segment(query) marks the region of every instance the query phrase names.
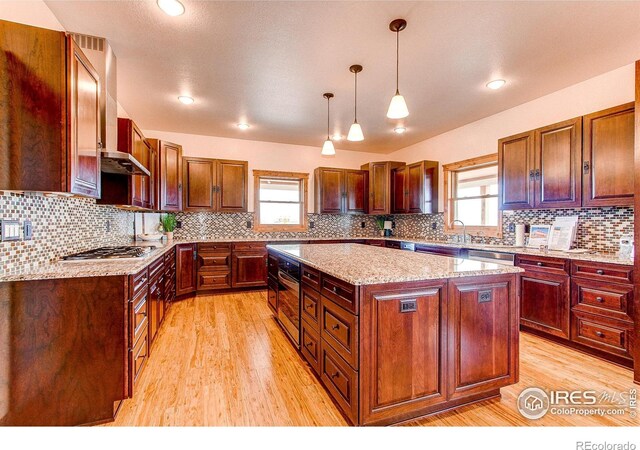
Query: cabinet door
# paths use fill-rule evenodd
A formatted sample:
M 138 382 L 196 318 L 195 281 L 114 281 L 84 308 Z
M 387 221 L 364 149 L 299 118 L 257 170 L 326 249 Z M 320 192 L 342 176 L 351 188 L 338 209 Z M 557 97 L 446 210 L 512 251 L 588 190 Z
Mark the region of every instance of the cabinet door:
M 569 276 L 527 271 L 521 277 L 521 291 L 520 295 L 521 309 L 521 325 L 559 337 L 569 339 L 570 285 Z
M 265 286 L 267 281 L 267 256 L 266 252 L 234 252 L 232 256 L 232 287 L 239 287 Z
M 248 196 L 248 162 L 244 161 L 218 160 L 217 163 L 217 183 L 215 188 L 218 198 L 218 212 L 247 212 Z
M 583 145 L 583 206 L 633 206 L 634 175 L 634 103 L 630 103 L 584 116 Z
M 196 254 L 196 244 L 180 244 L 176 246 L 176 296 L 178 296 L 194 292 L 196 288 L 196 268 L 195 264 Z
M 183 160 L 183 180 L 184 184 L 183 193 L 183 209 L 186 211 L 214 211 L 216 208 L 216 198 L 214 190 L 215 182 L 215 167 L 216 161 L 212 159 L 184 157 Z
M 534 207 L 534 178 L 535 178 L 533 145 L 534 137 L 533 132 L 528 132 L 498 140 L 498 152 L 499 202 L 501 210 L 508 210 L 529 209 Z
M 316 213 L 333 214 L 338 214 L 343 212 L 345 188 L 345 173 L 344 169 L 320 168 L 316 172 L 316 182 L 315 186 L 316 190 Z
M 485 277 L 480 280 L 468 279 L 455 279 L 449 281 L 448 309 L 448 365 L 449 375 L 448 399 L 453 400 L 515 383 L 518 378 L 518 351 L 519 341 L 517 293 L 516 289 L 516 275 Z
M 161 284 L 160 282 L 161 278 L 156 278 L 150 282 L 149 287 L 148 322 L 148 337 L 149 347 L 150 351 L 154 342 L 159 326 L 160 319 L 159 314 L 159 306 L 161 298 Z
M 408 191 L 407 178 L 407 166 L 402 166 L 391 171 L 391 193 L 392 213 L 402 213 L 407 212 Z
M 344 213 L 366 213 L 368 208 L 368 172 L 360 170 L 345 170 L 345 182 Z
M 401 416 L 408 409 L 427 408 L 447 400 L 445 379 L 446 361 L 446 291 L 441 281 L 421 288 L 393 289 L 384 286 L 367 289 L 362 302 L 360 340 L 362 349 L 360 371 L 361 382 L 360 407 L 362 423 L 387 423 L 397 416 Z
M 172 143 L 161 141 L 159 147 L 159 156 L 160 164 L 159 171 L 160 175 L 159 183 L 160 187 L 159 204 L 159 209 L 165 211 L 181 211 L 182 207 L 182 147 Z
M 71 193 L 94 197 L 100 197 L 100 166 L 102 145 L 100 134 L 100 94 L 98 74 L 72 38 L 68 36 L 67 40 L 68 48 L 68 76 L 70 103 L 68 127 L 68 189 Z
M 535 157 L 536 161 L 535 178 L 535 208 L 576 207 L 581 206 L 581 183 L 580 168 L 582 156 L 582 117 L 562 122 L 539 129 L 535 131 Z
M 369 168 L 369 214 L 388 214 L 390 211 L 390 185 L 389 165 L 385 162 L 380 163 L 370 163 Z
M 151 172 L 152 168 L 151 150 L 142 133 L 134 123 L 130 121 L 131 125 L 131 152 L 132 156 Z M 152 180 L 152 176 L 137 175 L 133 175 L 131 189 L 131 205 L 147 208 L 151 208 L 150 195 Z

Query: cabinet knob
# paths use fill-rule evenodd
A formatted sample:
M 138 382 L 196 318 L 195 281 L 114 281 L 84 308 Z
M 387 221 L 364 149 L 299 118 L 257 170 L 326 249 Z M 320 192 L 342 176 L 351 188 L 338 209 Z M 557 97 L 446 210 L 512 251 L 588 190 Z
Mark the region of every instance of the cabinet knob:
M 600 269 L 599 269 L 595 272 L 599 275 L 603 275 L 604 274 L 604 270 Z
M 537 266 L 542 267 L 544 265 L 543 262 L 537 262 Z
M 530 170 L 529 175 L 530 180 L 534 180 L 535 176 L 535 172 L 534 170 Z
M 335 286 L 334 285 L 332 289 L 333 293 L 337 293 L 337 287 Z
M 597 336 L 601 338 L 605 337 L 605 334 L 599 331 L 597 331 L 595 332 L 596 336 Z
M 311 342 L 309 342 L 305 344 L 306 349 L 307 348 L 311 348 L 313 345 L 313 343 Z
M 586 160 L 583 164 L 583 172 L 584 174 L 588 174 L 590 170 L 590 163 L 587 161 Z
M 605 300 L 601 297 L 596 297 L 596 301 L 600 303 L 603 303 L 604 301 Z
M 312 309 L 314 305 L 311 303 L 309 303 L 305 305 L 304 308 L 307 309 Z

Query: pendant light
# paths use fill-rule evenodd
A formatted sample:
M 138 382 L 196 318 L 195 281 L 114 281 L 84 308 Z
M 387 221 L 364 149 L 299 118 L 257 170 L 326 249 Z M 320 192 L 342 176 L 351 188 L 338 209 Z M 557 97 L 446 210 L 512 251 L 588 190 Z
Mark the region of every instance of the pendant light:
M 357 74 L 361 72 L 364 68 L 360 65 L 353 65 L 348 69 L 354 74 L 355 78 L 354 101 L 354 122 L 351 126 L 347 138 L 350 141 L 363 141 L 364 137 L 362 129 L 360 125 L 357 120 Z
M 326 93 L 322 96 L 327 99 L 327 138 L 322 147 L 321 155 L 326 156 L 332 156 L 336 154 L 335 149 L 330 137 L 330 99 L 334 97 L 334 93 Z
M 392 21 L 389 26 L 390 30 L 396 33 L 396 92 L 391 101 L 389 107 L 387 114 L 387 117 L 391 119 L 399 119 L 407 117 L 409 113 L 404 97 L 399 92 L 399 32 L 406 28 L 407 22 L 403 19 L 397 19 Z

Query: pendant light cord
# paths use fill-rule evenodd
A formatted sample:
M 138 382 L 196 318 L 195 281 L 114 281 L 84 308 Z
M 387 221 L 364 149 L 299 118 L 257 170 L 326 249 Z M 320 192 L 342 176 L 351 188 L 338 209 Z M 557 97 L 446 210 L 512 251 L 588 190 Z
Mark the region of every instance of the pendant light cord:
M 330 124 L 330 97 L 328 97 L 327 100 L 327 140 L 330 140 L 329 136 Z
M 354 122 L 357 123 L 357 72 L 355 72 L 355 80 L 354 99 Z
M 396 95 L 399 95 L 399 31 L 396 31 L 396 83 Z

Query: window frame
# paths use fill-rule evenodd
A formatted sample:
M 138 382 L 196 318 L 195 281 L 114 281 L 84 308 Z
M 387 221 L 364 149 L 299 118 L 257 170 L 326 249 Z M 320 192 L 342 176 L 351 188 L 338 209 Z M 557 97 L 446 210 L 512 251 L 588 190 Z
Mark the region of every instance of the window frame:
M 308 230 L 308 187 L 309 173 L 290 172 L 261 170 L 253 169 L 254 185 L 254 211 L 255 219 L 253 227 L 255 231 L 264 232 L 303 232 Z M 261 224 L 260 219 L 260 178 L 277 178 L 291 180 L 293 179 L 301 182 L 302 189 L 300 202 L 301 206 L 301 216 L 300 224 L 287 225 L 281 224 Z
M 449 235 L 454 234 L 458 234 L 463 231 L 463 227 L 457 224 L 452 226 L 455 212 L 453 193 L 455 186 L 453 179 L 455 174 L 475 168 L 480 168 L 490 166 L 498 166 L 498 153 L 468 159 L 448 164 L 443 165 L 444 179 L 444 193 L 445 197 L 444 208 L 444 233 Z M 503 217 L 502 210 L 498 209 L 497 226 L 466 226 L 467 234 L 477 236 L 502 238 L 502 231 Z

